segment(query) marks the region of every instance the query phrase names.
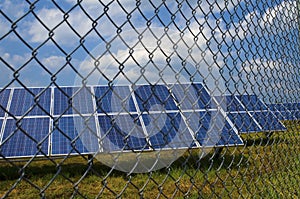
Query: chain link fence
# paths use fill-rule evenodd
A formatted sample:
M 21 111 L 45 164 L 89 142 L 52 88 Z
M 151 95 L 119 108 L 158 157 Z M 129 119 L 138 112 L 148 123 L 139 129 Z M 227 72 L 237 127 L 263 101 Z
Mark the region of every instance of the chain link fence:
M 300 196 L 299 186 L 300 182 L 300 70 L 299 1 L 270 0 L 266 1 L 251 0 L 201 1 L 116 1 L 78 0 L 16 1 L 2 0 L 0 6 L 0 195 L 4 198 L 70 198 L 248 198 L 257 197 L 280 198 L 296 198 Z

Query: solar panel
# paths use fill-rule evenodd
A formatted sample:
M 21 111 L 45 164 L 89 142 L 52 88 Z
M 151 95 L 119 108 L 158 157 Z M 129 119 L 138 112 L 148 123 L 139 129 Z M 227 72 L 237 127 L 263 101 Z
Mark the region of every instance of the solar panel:
M 72 109 L 71 104 L 72 106 L 71 97 L 73 94 L 73 88 L 71 87 L 64 87 L 59 89 L 57 88 L 54 89 L 54 112 L 53 110 L 54 115 L 66 114 L 72 114 Z
M 230 146 L 243 145 L 243 141 L 234 130 L 230 124 L 226 121 L 225 125 L 222 130 L 221 137 L 218 142 L 217 145 L 218 146 Z
M 292 115 L 294 116 L 296 120 L 300 120 L 300 110 L 294 110 L 296 111 L 292 111 Z
M 58 116 L 61 115 L 85 114 L 92 114 L 94 111 L 92 100 L 91 88 L 89 87 L 64 87 L 60 88 L 54 88 L 54 109 L 53 113 Z
M 52 155 L 78 154 L 78 153 L 82 154 L 91 153 L 97 152 L 99 150 L 99 146 L 97 132 L 94 117 L 85 117 L 75 116 L 73 117 L 62 117 L 58 119 L 54 120 L 53 126 L 52 141 Z
M 13 94 L 9 111 L 12 115 L 17 116 L 22 116 L 26 114 L 28 116 L 50 115 L 51 92 L 51 89 L 36 88 L 22 89 L 17 88 L 13 90 Z
M 98 87 L 94 87 L 97 107 L 97 112 L 100 113 L 106 114 L 107 113 L 112 113 L 131 112 L 136 112 L 136 110 L 131 94 L 129 86 L 111 86 L 113 87 L 105 86 L 96 86 Z
M 296 110 L 300 110 L 300 103 L 296 103 L 298 102 L 294 103 L 284 103 L 284 105 L 286 108 L 286 109 L 291 111 Z
M 206 90 L 202 85 L 203 84 L 173 84 L 175 85 L 170 85 L 173 94 L 175 98 L 178 103 L 181 110 L 200 110 L 207 109 L 211 108 L 211 98 L 209 94 Z
M 120 151 L 129 150 L 140 150 L 149 149 L 149 144 L 147 143 L 146 136 L 140 124 L 139 117 L 136 115 L 131 115 L 125 114 L 127 115 L 107 116 L 99 116 L 99 121 L 101 137 L 102 140 L 101 145 L 104 152 Z
M 152 111 L 173 110 L 178 110 L 178 108 L 170 92 L 166 86 L 164 85 L 142 85 L 140 86 L 136 86 L 134 89 L 135 98 L 136 98 L 139 109 L 142 113 L 145 112 Z
M 245 112 L 240 112 L 232 113 L 230 112 L 227 114 L 230 120 L 233 121 L 234 125 L 238 128 L 239 132 L 245 133 L 256 132 L 260 131 L 261 129 L 253 118 L 249 113 Z
M 13 119 L 7 119 L 2 140 L 0 149 L 0 153 L 4 156 L 9 158 L 14 157 L 25 157 L 44 154 L 48 155 L 49 137 L 49 132 L 50 118 L 25 118 L 19 123 Z
M 255 95 L 237 95 L 236 97 L 238 98 L 246 109 L 246 110 L 251 111 L 268 110 L 267 106 Z
M 191 133 L 187 127 L 183 118 L 180 112 L 173 112 L 171 113 L 167 113 L 163 114 L 159 113 L 151 113 L 142 115 L 143 121 L 145 124 L 145 128 L 149 137 L 150 142 L 152 148 L 157 149 L 175 149 L 188 148 L 193 143 L 194 139 Z
M 185 117 L 188 118 L 188 125 L 195 135 L 196 140 L 198 141 L 201 146 L 209 147 L 220 146 L 228 146 L 239 145 L 244 144 L 242 140 L 234 130 L 232 127 L 220 112 L 216 111 L 199 111 L 195 112 L 188 112 L 184 113 Z
M 221 107 L 227 112 L 241 112 L 246 111 L 246 109 L 242 103 L 235 97 L 237 96 L 231 95 L 227 95 L 225 96 L 216 96 L 215 98 L 219 103 L 220 104 L 225 104 Z
M 260 125 L 262 131 L 282 131 L 286 130 L 286 127 L 275 117 L 273 113 L 268 111 L 269 112 L 252 112 L 251 114 L 256 120 Z
M 171 117 L 177 114 L 173 111 L 178 111 L 176 104 L 167 87 L 162 85 L 143 85 L 134 87 L 134 92 L 130 92 L 130 88 L 126 86 L 115 87 L 111 88 L 107 87 L 96 87 L 95 92 L 98 108 L 98 113 L 102 113 L 106 112 L 113 115 L 105 116 L 99 116 L 100 130 L 102 137 L 109 140 L 107 142 L 103 141 L 103 145 L 104 151 L 110 150 L 114 151 L 127 150 L 149 150 L 168 147 L 167 148 L 175 147 L 174 144 L 177 131 L 174 130 L 171 126 L 171 122 L 173 122 L 177 119 L 181 119 L 180 115 L 175 118 Z M 167 113 L 156 114 L 164 110 L 173 112 Z M 184 145 L 179 143 L 177 139 L 177 148 Z M 138 115 L 143 115 L 139 117 Z
M 8 89 L 4 89 L 6 90 L 1 90 L 0 95 L 0 105 L 5 109 L 7 109 L 7 105 L 9 100 L 10 92 L 12 90 Z M 0 106 L 0 117 L 4 117 L 5 113 L 5 112 Z
M 268 104 L 268 106 L 270 109 L 271 110 L 274 112 L 277 111 L 281 111 L 279 112 L 284 111 L 286 111 L 286 108 L 283 103 L 279 103 L 277 104 Z

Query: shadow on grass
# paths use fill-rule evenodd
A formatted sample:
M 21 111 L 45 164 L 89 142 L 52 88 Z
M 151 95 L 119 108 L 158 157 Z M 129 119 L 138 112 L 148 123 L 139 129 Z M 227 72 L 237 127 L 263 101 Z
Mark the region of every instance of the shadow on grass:
M 113 170 L 105 165 L 95 160 L 92 165 L 88 165 L 88 162 L 84 162 L 80 157 L 71 157 L 67 162 L 61 165 L 57 166 L 51 162 L 46 160 L 42 160 L 34 161 L 28 165 L 25 169 L 21 169 L 28 162 L 18 162 L 14 163 L 14 166 L 6 163 L 0 163 L 0 181 L 7 180 L 15 180 L 20 178 L 23 174 L 29 179 L 32 177 L 37 178 L 41 178 L 45 176 L 53 176 L 57 174 L 64 176 L 68 178 L 79 178 L 85 174 L 87 175 L 94 175 L 100 177 L 100 179 L 104 179 L 108 174 L 110 177 L 117 176 L 128 180 L 128 174 L 117 170 Z M 224 169 L 230 167 L 246 165 L 246 158 L 241 154 L 236 154 L 232 155 L 226 153 L 227 150 L 221 154 L 219 158 L 214 158 L 214 153 L 213 151 L 206 156 L 202 158 L 199 157 L 199 153 L 194 150 L 188 150 L 183 156 L 179 158 L 171 164 L 170 169 L 173 170 L 179 170 L 185 168 L 206 171 Z M 153 172 L 161 173 L 165 173 L 167 168 L 164 168 Z
M 269 146 L 281 144 L 286 143 L 284 144 L 288 144 L 291 142 L 285 136 L 284 132 L 273 132 L 270 134 L 265 134 L 261 136 L 253 135 L 255 136 L 248 136 L 242 140 L 244 140 L 244 142 L 245 146 L 249 147 L 250 146 L 254 146 L 258 147 L 265 146 Z

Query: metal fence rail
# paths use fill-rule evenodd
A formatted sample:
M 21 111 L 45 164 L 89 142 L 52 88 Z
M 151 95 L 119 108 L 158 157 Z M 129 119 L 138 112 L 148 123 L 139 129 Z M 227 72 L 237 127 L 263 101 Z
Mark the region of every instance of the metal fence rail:
M 299 4 L 296 0 L 198 1 L 113 1 L 79 0 L 15 1 L 3 0 L 0 5 L 0 197 L 33 198 L 39 197 L 56 198 L 190 198 L 248 198 L 257 197 L 280 198 L 295 198 L 299 196 L 300 172 L 300 67 L 300 15 Z

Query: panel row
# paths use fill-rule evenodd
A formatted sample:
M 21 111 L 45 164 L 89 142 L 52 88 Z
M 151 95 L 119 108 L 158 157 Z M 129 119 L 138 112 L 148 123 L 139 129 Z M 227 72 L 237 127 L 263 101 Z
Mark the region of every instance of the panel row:
M 146 113 L 139 116 L 127 114 L 115 115 L 103 115 L 96 117 L 82 117 L 78 116 L 57 118 L 53 121 L 49 118 L 25 118 L 19 121 L 12 119 L 0 119 L 0 125 L 2 129 L 0 149 L 0 156 L 10 158 L 39 156 L 76 154 L 99 153 L 130 151 L 142 151 L 172 149 L 183 149 L 204 147 L 229 146 L 235 146 L 244 144 L 242 140 L 221 113 L 217 111 L 199 111 L 197 112 L 184 112 L 184 114 L 179 112 L 167 113 Z
M 85 153 L 96 152 L 98 148 L 97 136 L 93 134 L 96 132 L 94 127 L 90 125 L 86 125 L 91 128 L 91 131 L 82 130 L 82 132 L 78 132 L 73 122 L 80 118 L 66 117 L 65 118 L 61 118 L 54 122 L 51 122 L 50 118 L 25 118 L 20 121 L 17 121 L 13 119 L 0 120 L 0 124 L 3 125 L 3 121 L 5 121 L 5 125 L 3 127 L 3 133 L 1 137 L 0 154 L 2 157 L 11 158 L 30 157 L 34 156 L 63 155 L 78 153 Z M 83 144 L 81 137 L 92 142 L 86 147 Z
M 29 88 L 27 89 L 15 88 L 13 89 L 7 89 L 3 90 L 0 94 L 0 104 L 2 107 L 0 110 L 0 117 L 4 117 L 6 112 L 9 116 L 29 116 L 50 115 L 51 97 L 51 89 L 39 88 Z
M 300 120 L 300 103 L 279 103 L 275 104 L 270 104 L 268 105 L 270 108 L 274 113 L 280 120 Z
M 6 118 L 2 107 L 2 116 L 0 120 L 1 130 L 0 155 L 7 157 L 23 157 L 37 155 L 58 155 L 103 152 L 136 151 L 186 148 L 197 147 L 234 146 L 244 144 L 237 133 L 286 130 L 283 125 L 268 108 L 265 104 L 254 95 L 240 96 L 223 96 L 211 97 L 201 84 L 171 84 L 167 86 L 163 85 L 119 86 L 99 86 L 82 88 L 76 87 L 50 88 L 46 89 L 38 88 L 4 90 L 0 96 L 0 105 L 14 116 L 30 116 L 16 122 L 11 116 Z
M 14 116 L 18 117 L 23 116 L 29 117 L 34 116 L 49 116 L 72 115 L 92 114 L 96 113 L 103 114 L 114 114 L 119 113 L 159 111 L 166 110 L 166 111 L 189 110 L 205 110 L 211 108 L 211 100 L 210 96 L 204 87 L 200 84 L 175 84 L 171 85 L 143 85 L 130 87 L 128 86 L 106 86 L 84 87 L 39 88 L 32 88 L 24 89 L 18 88 L 2 90 L 0 94 L 0 118 L 5 116 L 5 111 L 10 116 Z

